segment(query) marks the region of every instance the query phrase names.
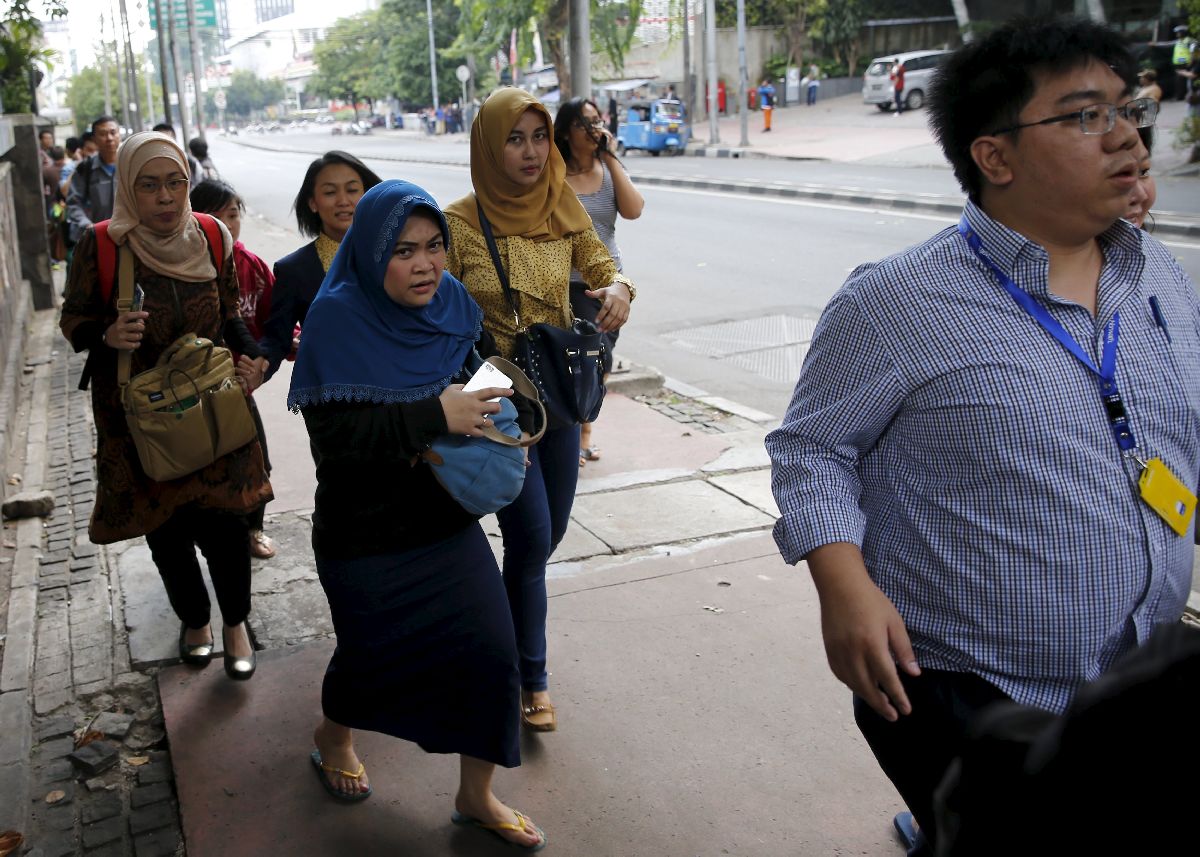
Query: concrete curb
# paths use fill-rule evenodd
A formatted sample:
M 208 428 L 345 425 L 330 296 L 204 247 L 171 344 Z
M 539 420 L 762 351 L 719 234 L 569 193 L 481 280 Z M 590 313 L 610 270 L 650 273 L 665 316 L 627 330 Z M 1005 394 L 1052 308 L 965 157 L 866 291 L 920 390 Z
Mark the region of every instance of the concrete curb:
M 723 179 L 704 179 L 630 174 L 635 183 L 653 186 L 676 187 L 727 193 L 738 193 L 796 199 L 808 199 L 862 207 L 890 208 L 944 215 L 955 218 L 961 214 L 965 199 L 957 197 L 931 194 L 906 195 L 846 190 L 826 185 L 810 184 L 768 184 L 752 181 L 734 181 Z M 1152 234 L 1200 239 L 1200 216 L 1169 212 L 1155 213 Z

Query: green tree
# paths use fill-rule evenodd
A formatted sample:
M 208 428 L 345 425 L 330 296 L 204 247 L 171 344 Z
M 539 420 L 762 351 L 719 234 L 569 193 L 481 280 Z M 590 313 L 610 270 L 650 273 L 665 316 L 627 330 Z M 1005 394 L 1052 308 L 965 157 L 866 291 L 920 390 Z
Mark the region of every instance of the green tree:
M 282 81 L 275 79 L 262 79 L 249 70 L 237 70 L 232 73 L 229 87 L 226 92 L 227 104 L 226 112 L 231 115 L 245 118 L 283 100 L 285 93 Z
M 89 128 L 93 120 L 105 113 L 104 78 L 102 71 L 92 67 L 86 67 L 68 81 L 67 104 L 74 116 L 76 130 L 81 133 Z M 118 90 L 118 81 L 115 67 L 110 64 L 108 68 L 109 84 L 112 99 L 115 103 Z
M 358 101 L 365 98 L 371 100 L 386 95 L 380 76 L 380 67 L 383 63 L 385 43 L 389 36 L 383 28 L 382 10 L 375 10 L 351 17 L 339 19 L 327 33 L 325 39 L 314 47 L 314 61 L 318 69 L 308 84 L 308 91 L 315 95 L 345 100 L 354 105 L 356 119 Z M 413 21 L 409 20 L 403 26 L 414 30 Z
M 846 66 L 847 74 L 852 76 L 856 74 L 858 58 L 861 48 L 859 37 L 861 29 L 868 15 L 868 2 L 864 0 L 827 0 L 817 13 L 810 29 L 810 35 L 828 47 L 836 60 Z
M 605 54 L 616 70 L 620 73 L 624 68 L 624 59 L 630 49 L 643 9 L 643 0 L 591 0 L 591 14 L 590 27 L 593 51 Z
M 407 104 L 428 105 L 432 99 L 427 18 L 424 0 L 387 0 L 380 9 L 383 28 L 390 36 L 384 50 L 385 60 L 381 94 L 392 95 Z M 460 99 L 459 84 L 455 76 L 455 68 L 464 62 L 468 52 L 458 38 L 462 13 L 458 5 L 442 2 L 433 4 L 434 40 L 440 99 L 444 104 Z
M 19 0 L 10 0 L 0 25 L 0 95 L 5 113 L 31 112 L 33 108 L 33 90 L 45 70 L 51 70 L 54 53 L 41 47 L 41 26 L 30 7 L 30 3 Z M 66 15 L 65 0 L 43 0 L 43 13 L 45 17 L 55 19 Z

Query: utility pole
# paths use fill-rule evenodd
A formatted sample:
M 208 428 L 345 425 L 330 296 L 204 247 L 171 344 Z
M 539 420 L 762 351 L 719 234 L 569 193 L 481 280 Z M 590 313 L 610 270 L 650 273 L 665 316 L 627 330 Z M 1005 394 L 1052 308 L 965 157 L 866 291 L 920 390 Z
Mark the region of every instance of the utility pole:
M 143 130 L 148 130 L 153 124 L 153 97 L 151 80 L 152 76 L 152 66 L 147 58 L 143 70 L 143 75 L 146 91 L 146 113 L 143 119 Z
M 102 50 L 101 53 L 102 72 L 104 91 L 104 113 L 108 116 L 113 116 L 112 102 L 108 60 L 107 45 L 105 37 L 105 20 L 102 13 L 100 17 L 101 39 Z
M 127 11 L 126 0 L 119 0 L 119 11 L 124 38 L 125 67 L 128 79 L 128 88 L 132 110 L 136 116 L 134 124 L 130 126 L 135 131 L 143 130 L 145 125 L 140 97 L 137 84 L 137 68 L 131 42 L 131 33 Z
M 178 103 L 180 122 L 180 131 L 185 145 L 190 136 L 186 102 L 186 92 L 180 65 L 180 55 L 176 29 L 174 10 L 172 7 L 168 13 L 168 27 L 174 80 Z
M 117 26 L 116 19 L 110 7 L 110 24 L 113 30 L 114 40 L 112 45 L 117 76 L 117 93 L 120 100 L 120 114 L 122 127 L 134 130 L 129 108 L 130 98 L 127 86 L 127 79 L 124 67 L 125 63 L 122 57 L 123 51 L 120 44 L 121 34 Z
M 747 91 L 748 79 L 746 52 L 745 0 L 737 0 L 737 28 L 739 63 L 739 85 L 738 90 L 740 131 L 741 135 L 740 146 L 745 147 L 750 145 L 748 137 L 748 95 Z
M 717 110 L 718 108 L 716 45 L 716 29 L 715 0 L 705 0 L 705 49 L 708 84 L 709 145 L 720 144 Z
M 168 73 L 167 50 L 167 37 L 163 21 L 163 0 L 158 0 L 155 6 L 156 28 L 156 36 L 159 58 L 159 68 L 161 80 L 161 91 L 163 102 L 163 121 L 169 124 L 172 122 L 172 113 L 170 103 L 170 89 Z
M 966 0 L 951 0 L 951 4 L 956 17 L 957 21 L 964 43 L 970 42 L 973 37 L 970 27 L 970 18 L 969 11 L 967 7 Z
M 434 33 L 434 26 L 431 0 L 426 0 L 427 10 L 429 49 L 433 106 L 435 113 L 440 105 L 438 90 L 436 59 L 436 51 Z
M 694 104 L 692 82 L 692 72 L 690 42 L 690 0 L 683 0 L 683 27 L 682 36 L 683 64 L 684 74 L 682 94 L 686 118 L 690 124 L 694 113 Z
M 590 0 L 571 0 L 570 4 L 568 25 L 569 31 L 571 96 L 591 98 L 590 56 L 591 51 L 589 14 L 590 8 Z
M 187 0 L 187 21 L 189 44 L 193 74 L 193 85 L 195 97 L 195 115 L 197 134 L 200 139 L 205 139 L 204 124 L 203 103 L 201 87 L 202 76 L 201 71 L 202 66 L 197 35 L 195 0 Z

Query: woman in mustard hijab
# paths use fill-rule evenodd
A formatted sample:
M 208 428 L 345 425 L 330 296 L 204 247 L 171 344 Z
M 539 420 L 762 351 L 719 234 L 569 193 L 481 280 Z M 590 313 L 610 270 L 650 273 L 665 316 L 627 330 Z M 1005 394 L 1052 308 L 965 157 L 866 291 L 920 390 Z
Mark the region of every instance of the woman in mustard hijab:
M 565 182 L 566 165 L 553 141 L 553 120 L 538 99 L 520 90 L 508 88 L 495 91 L 482 106 L 471 129 L 471 173 L 474 192 L 446 208 L 451 237 L 446 269 L 464 283 L 484 312 L 484 325 L 493 336 L 502 355 L 512 358 L 517 325 L 483 234 L 479 214 L 481 208 L 495 236 L 499 256 L 518 301 L 521 324 L 545 323 L 569 329 L 573 320 L 568 292 L 573 267 L 592 289 L 585 294 L 602 302 L 595 324 L 603 331 L 615 331 L 626 322 L 635 291 L 629 280 L 621 275 L 576 195 Z M 529 451 L 530 464 L 523 490 L 516 501 L 498 513 L 504 543 L 503 576 L 516 633 L 522 688 L 521 718 L 525 728 L 545 733 L 557 729 L 556 713 L 549 696 L 546 663 L 546 563 L 566 532 L 578 479 L 579 425 L 549 431 Z
M 250 606 L 250 543 L 246 516 L 272 497 L 259 442 L 253 441 L 192 474 L 160 483 L 144 474 L 125 418 L 117 376 L 119 352 L 131 352 L 131 376 L 155 366 L 162 352 L 178 338 L 192 332 L 241 353 L 238 376 L 248 393 L 261 382 L 267 363 L 239 314 L 239 287 L 231 254 L 234 243 L 226 227 L 205 214 L 193 215 L 189 201 L 188 161 L 181 147 L 161 133 L 145 132 L 128 137 L 118 152 L 113 218 L 86 231 L 76 248 L 59 325 L 76 352 L 87 350 L 96 432 L 96 495 L 88 532 L 92 542 L 103 545 L 144 535 L 172 606 L 180 621 L 179 654 L 184 663 L 206 666 L 215 650 L 209 600 L 196 555 L 196 546 L 204 553 L 223 621 L 224 667 L 231 679 L 246 680 L 255 672 L 255 656 L 246 621 Z M 117 247 L 128 246 L 133 251 L 135 282 L 145 295 L 141 308 L 119 313 L 116 277 L 106 294 L 98 264 L 98 245 L 109 241 L 110 259 L 117 259 Z M 211 244 L 197 218 L 206 218 L 222 244 Z

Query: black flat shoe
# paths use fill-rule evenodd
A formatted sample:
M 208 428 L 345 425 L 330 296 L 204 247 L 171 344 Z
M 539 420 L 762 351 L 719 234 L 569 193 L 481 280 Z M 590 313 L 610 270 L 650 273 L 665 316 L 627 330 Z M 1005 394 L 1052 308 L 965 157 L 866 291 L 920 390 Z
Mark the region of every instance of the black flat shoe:
M 214 649 L 214 640 L 210 637 L 209 641 L 199 644 L 190 644 L 186 642 L 187 626 L 181 622 L 178 645 L 180 660 L 184 663 L 195 666 L 204 667 L 210 663 Z
M 256 653 L 248 624 L 246 624 L 246 633 L 252 649 L 250 656 L 246 657 L 234 657 L 228 653 L 228 644 L 226 643 L 223 657 L 225 673 L 232 679 L 242 681 L 250 679 L 256 670 Z M 223 630 L 223 642 L 224 640 L 224 628 Z

